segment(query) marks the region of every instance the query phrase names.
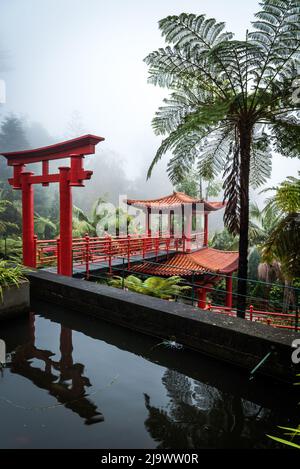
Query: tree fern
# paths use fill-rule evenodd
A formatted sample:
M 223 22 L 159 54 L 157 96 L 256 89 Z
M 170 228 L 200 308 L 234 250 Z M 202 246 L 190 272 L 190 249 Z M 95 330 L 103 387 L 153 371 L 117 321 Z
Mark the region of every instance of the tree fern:
M 196 165 L 200 173 L 205 170 L 217 175 L 223 172 L 224 190 L 226 204 L 225 221 L 230 233 L 240 233 L 240 245 L 238 314 L 244 318 L 247 272 L 249 213 L 249 184 L 257 187 L 265 183 L 271 173 L 271 153 L 275 150 L 286 156 L 298 157 L 300 153 L 300 102 L 292 99 L 294 80 L 297 76 L 300 62 L 300 0 L 263 0 L 252 24 L 252 30 L 246 32 L 244 41 L 237 41 L 232 33 L 226 31 L 225 24 L 205 16 L 185 13 L 178 16 L 169 16 L 158 23 L 167 46 L 149 54 L 145 60 L 149 67 L 149 81 L 155 85 L 169 88 L 172 94 L 159 109 L 153 121 L 153 127 L 156 134 L 165 136 L 149 169 L 149 178 L 155 164 L 166 154 L 171 154 L 168 170 L 171 181 L 178 183 Z

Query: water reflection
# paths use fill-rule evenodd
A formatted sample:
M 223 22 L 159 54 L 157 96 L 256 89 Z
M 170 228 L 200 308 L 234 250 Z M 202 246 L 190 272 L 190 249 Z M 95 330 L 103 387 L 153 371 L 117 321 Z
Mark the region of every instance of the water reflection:
M 274 443 L 264 437 L 266 428 L 274 428 L 279 417 L 278 412 L 265 409 L 240 397 L 225 393 L 215 388 L 189 378 L 174 370 L 167 370 L 162 379 L 170 401 L 166 407 L 160 408 L 151 405 L 151 397 L 145 393 L 145 406 L 148 412 L 148 417 L 145 422 L 145 426 L 152 437 L 158 444 L 157 448 L 162 449 L 176 448 L 180 449 L 237 448 L 269 448 L 274 447 Z
M 161 340 L 147 336 L 56 307 L 38 303 L 33 306 L 38 315 L 31 314 L 28 321 L 14 321 L 0 328 L 0 337 L 7 342 L 7 351 L 11 353 L 10 368 L 0 380 L 1 389 L 0 402 L 0 447 L 69 448 L 162 448 L 166 449 L 207 448 L 267 448 L 280 446 L 266 438 L 266 434 L 275 431 L 277 425 L 293 427 L 298 400 L 298 395 L 284 387 L 258 377 L 253 381 L 249 382 L 249 374 L 187 350 L 172 350 L 156 346 Z M 27 412 L 36 409 L 57 408 L 55 412 Z M 117 376 L 113 386 L 102 384 L 111 382 Z M 47 407 L 32 407 L 44 403 Z M 103 422 L 98 425 L 90 425 L 97 422 Z
M 29 322 L 29 333 L 30 339 L 26 344 L 18 346 L 12 356 L 10 366 L 11 372 L 22 376 L 28 379 L 34 384 L 40 388 L 48 391 L 50 395 L 55 397 L 58 402 L 74 412 L 85 420 L 85 424 L 90 425 L 95 423 L 105 421 L 102 413 L 97 410 L 97 406 L 86 397 L 86 388 L 91 386 L 89 378 L 83 376 L 84 370 L 84 365 L 80 363 L 74 363 L 72 355 L 73 350 L 72 339 L 72 330 L 61 325 L 60 340 L 60 358 L 58 361 L 51 359 L 55 354 L 48 350 L 44 350 L 38 349 L 35 345 L 35 316 L 31 312 Z M 35 366 L 36 359 L 44 363 L 44 368 Z

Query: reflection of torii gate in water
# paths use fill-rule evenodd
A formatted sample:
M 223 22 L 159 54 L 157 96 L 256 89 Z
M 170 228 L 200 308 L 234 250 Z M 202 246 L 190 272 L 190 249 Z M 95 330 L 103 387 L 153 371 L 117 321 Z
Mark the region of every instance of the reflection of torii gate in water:
M 95 153 L 95 146 L 105 139 L 92 135 L 86 135 L 78 138 L 50 146 L 32 150 L 4 153 L 1 154 L 6 157 L 8 165 L 13 167 L 13 178 L 8 180 L 13 189 L 22 190 L 23 247 L 23 264 L 29 267 L 36 267 L 36 238 L 34 235 L 34 199 L 33 184 L 41 184 L 46 187 L 51 183 L 59 183 L 60 203 L 60 234 L 59 261 L 58 272 L 63 275 L 72 276 L 72 187 L 83 187 L 83 181 L 91 178 L 93 172 L 84 170 L 83 164 L 84 156 Z M 49 174 L 49 160 L 71 158 L 71 163 L 70 167 L 59 167 L 59 174 Z M 26 164 L 42 162 L 42 175 L 35 176 L 33 172 L 25 171 Z
M 77 363 L 73 363 L 72 330 L 61 325 L 60 344 L 61 357 L 59 361 L 55 361 L 50 358 L 54 355 L 51 351 L 37 349 L 35 345 L 35 317 L 32 312 L 30 315 L 30 341 L 24 345 L 18 347 L 13 355 L 10 367 L 11 372 L 22 376 L 31 380 L 37 386 L 48 391 L 50 395 L 54 396 L 58 402 L 85 419 L 85 424 L 89 425 L 104 421 L 103 414 L 97 411 L 97 406 L 86 397 L 85 388 L 91 386 L 89 379 L 83 376 L 84 369 L 84 365 Z M 45 370 L 35 367 L 32 363 L 32 358 L 45 362 Z M 52 371 L 60 372 L 59 379 Z

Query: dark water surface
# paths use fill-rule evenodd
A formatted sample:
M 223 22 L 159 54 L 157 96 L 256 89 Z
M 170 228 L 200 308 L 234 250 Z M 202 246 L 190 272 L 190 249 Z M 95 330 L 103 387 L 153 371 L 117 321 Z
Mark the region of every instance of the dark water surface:
M 37 303 L 33 306 L 35 313 L 26 319 L 12 321 L 0 325 L 0 339 L 6 340 L 7 352 L 11 354 L 9 365 L 0 374 L 0 448 L 184 448 L 271 448 L 277 445 L 266 437 L 266 433 L 277 434 L 276 425 L 292 426 L 297 424 L 297 396 L 293 391 L 259 377 L 250 383 L 247 373 L 186 350 L 174 350 L 158 344 L 159 340 L 49 305 Z

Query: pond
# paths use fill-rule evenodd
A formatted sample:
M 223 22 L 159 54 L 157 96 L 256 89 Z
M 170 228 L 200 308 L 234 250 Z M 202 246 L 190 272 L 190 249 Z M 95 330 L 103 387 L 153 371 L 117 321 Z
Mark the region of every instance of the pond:
M 292 426 L 296 424 L 297 395 L 275 383 L 258 377 L 249 382 L 249 374 L 188 350 L 168 348 L 157 339 L 46 304 L 38 303 L 32 305 L 34 312 L 27 318 L 4 323 L 0 327 L 0 338 L 7 342 L 8 364 L 0 373 L 0 448 L 160 448 L 177 449 L 196 448 L 271 448 L 277 445 L 266 437 L 267 433 L 276 434 L 276 425 Z

